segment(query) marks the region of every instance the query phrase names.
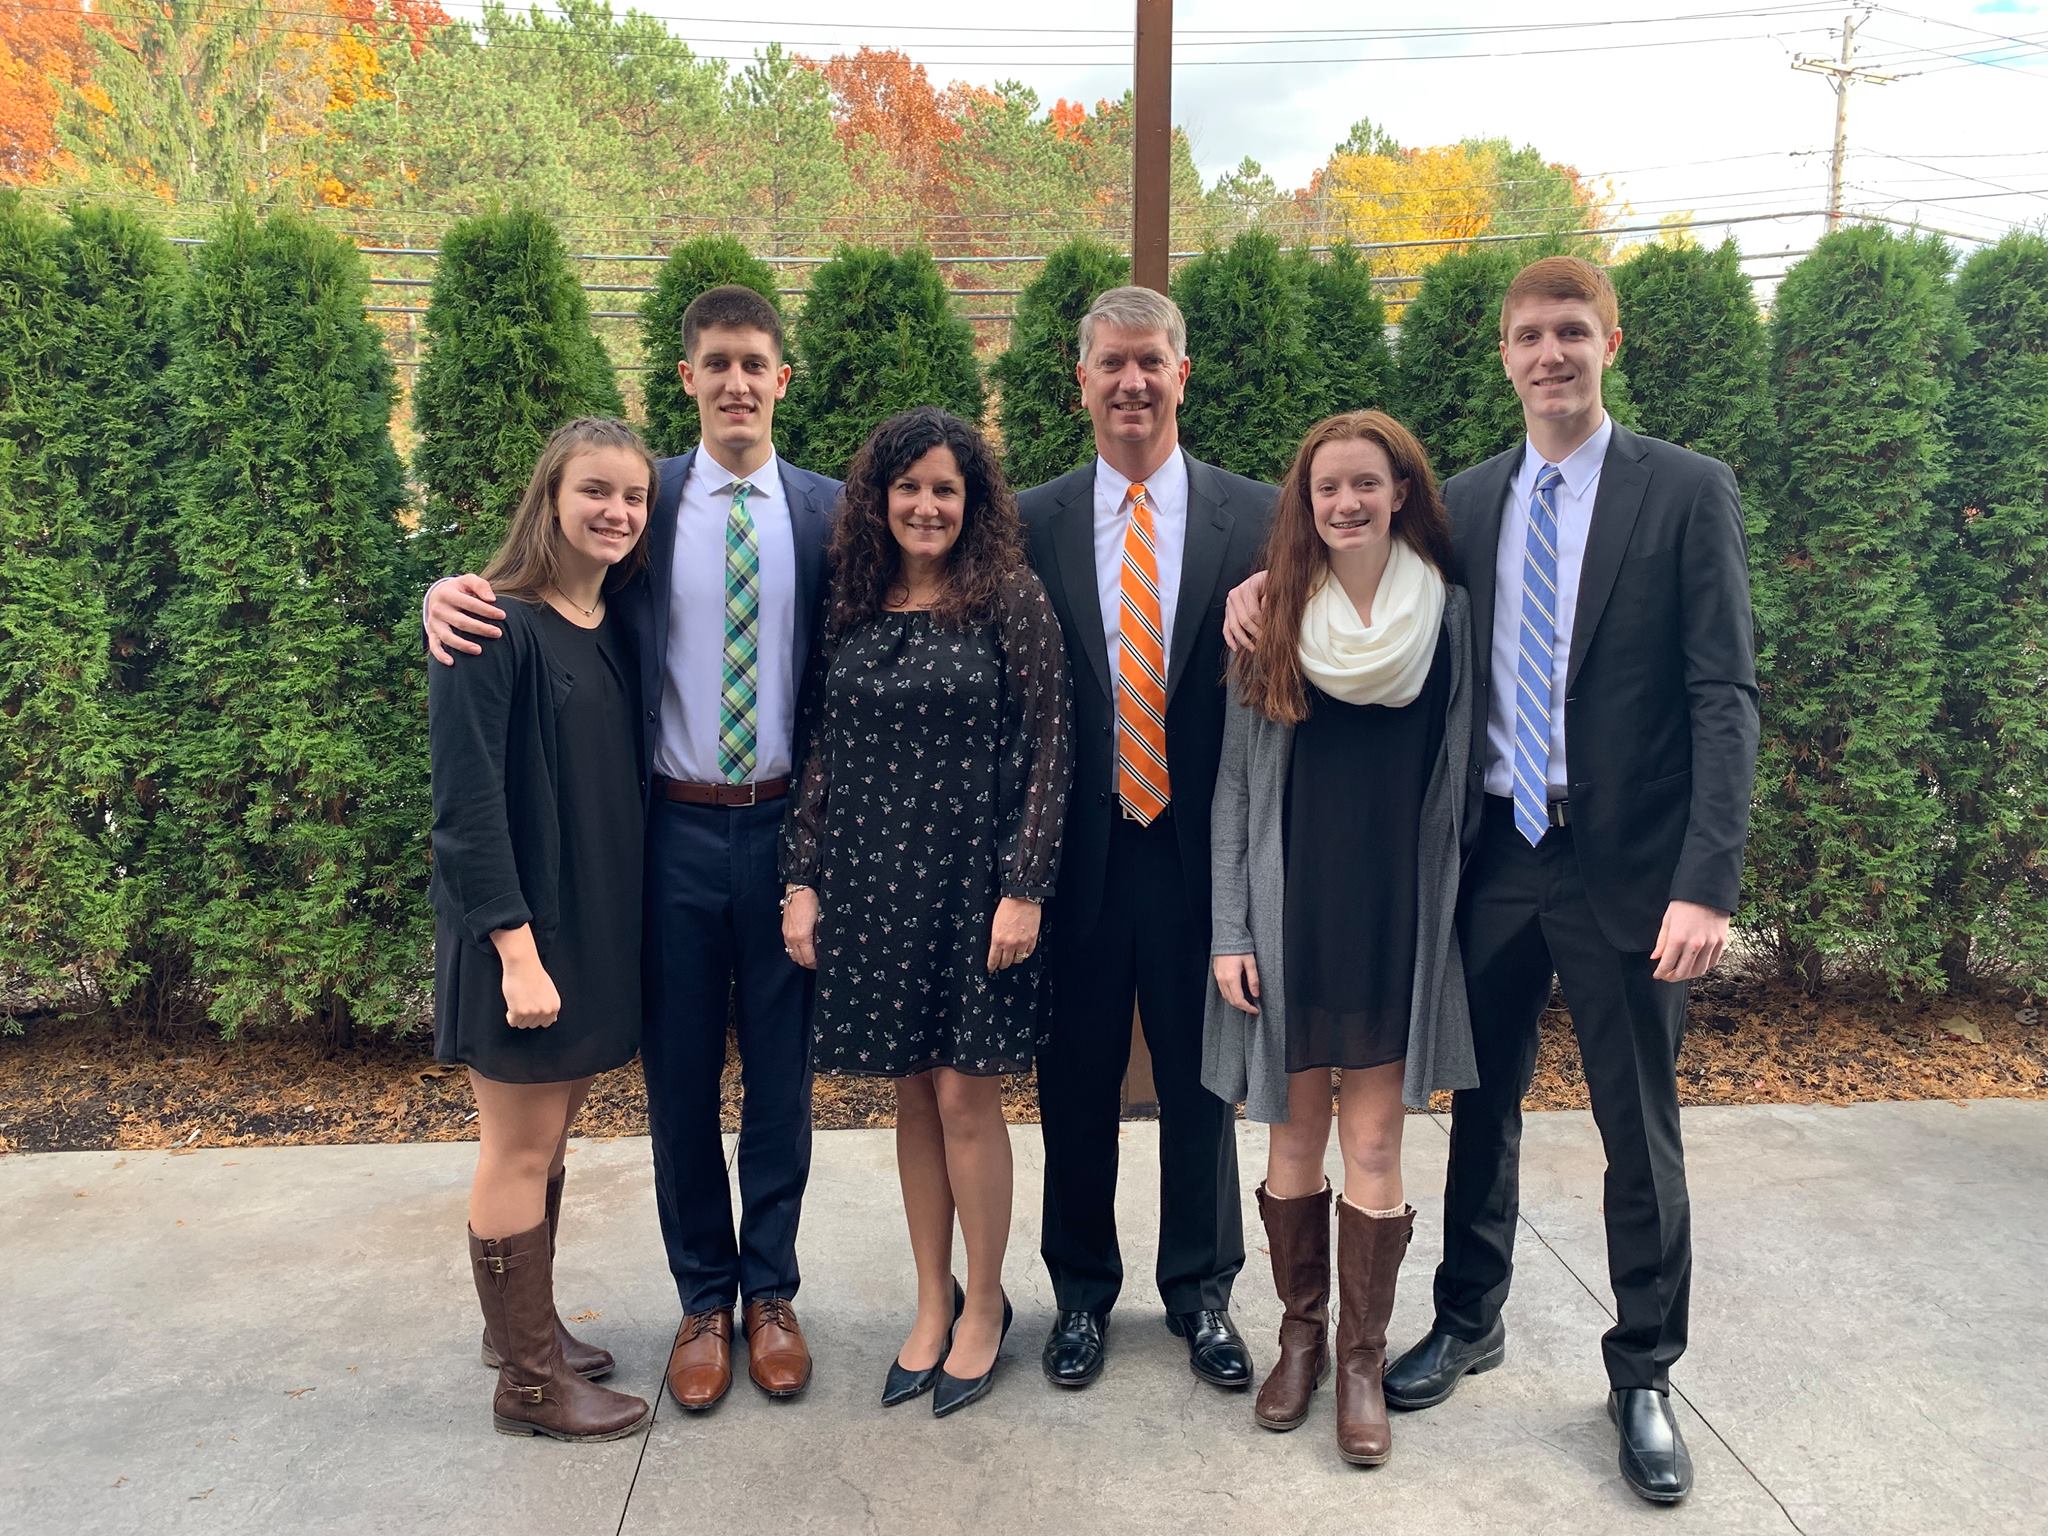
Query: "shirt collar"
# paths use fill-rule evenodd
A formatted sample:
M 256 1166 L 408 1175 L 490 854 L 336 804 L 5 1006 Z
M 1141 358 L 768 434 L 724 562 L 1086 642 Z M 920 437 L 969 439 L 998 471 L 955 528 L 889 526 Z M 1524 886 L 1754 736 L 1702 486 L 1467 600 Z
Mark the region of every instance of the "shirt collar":
M 1163 496 L 1172 497 L 1177 487 L 1184 487 L 1187 479 L 1186 462 L 1181 449 L 1177 445 L 1168 458 L 1145 481 L 1150 499 L 1156 510 Z M 1117 470 L 1098 453 L 1095 468 L 1098 493 L 1106 496 L 1112 509 L 1121 509 L 1127 499 L 1132 481 Z
M 700 445 L 693 466 L 693 471 L 702 475 L 705 489 L 710 494 L 727 494 L 741 477 L 733 474 Z M 774 499 L 781 495 L 780 456 L 771 450 L 770 457 L 758 470 L 744 477 L 750 485 L 749 500 Z
M 1598 476 L 1612 438 L 1614 425 L 1612 416 L 1604 413 L 1601 424 L 1589 438 L 1556 466 L 1567 491 L 1575 497 L 1581 497 Z M 1532 443 L 1525 437 L 1523 472 L 1531 486 L 1544 461 Z

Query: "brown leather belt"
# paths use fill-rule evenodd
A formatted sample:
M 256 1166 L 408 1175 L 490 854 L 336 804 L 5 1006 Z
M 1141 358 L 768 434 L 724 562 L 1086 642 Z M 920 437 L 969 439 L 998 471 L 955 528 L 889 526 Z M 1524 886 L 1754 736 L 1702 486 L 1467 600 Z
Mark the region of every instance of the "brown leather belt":
M 780 799 L 790 793 L 791 779 L 787 776 L 745 784 L 714 784 L 679 781 L 655 775 L 656 790 L 668 800 L 687 804 L 739 808 Z

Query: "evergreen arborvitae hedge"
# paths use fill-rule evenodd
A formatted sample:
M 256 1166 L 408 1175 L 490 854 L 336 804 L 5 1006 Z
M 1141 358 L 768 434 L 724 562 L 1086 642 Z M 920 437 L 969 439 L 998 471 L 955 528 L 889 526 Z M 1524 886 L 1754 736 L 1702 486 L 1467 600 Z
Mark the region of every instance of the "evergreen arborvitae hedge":
M 180 470 L 174 542 L 178 571 L 163 621 L 169 645 L 163 726 L 167 812 L 159 817 L 154 870 L 172 891 L 171 924 L 223 1030 L 274 1020 L 316 1020 L 335 1036 L 417 1015 L 432 946 L 424 888 L 428 819 L 416 590 L 400 554 L 403 475 L 388 434 L 393 371 L 363 310 L 369 290 L 363 261 L 349 242 L 298 216 L 235 211 L 221 219 L 192 263 L 172 380 L 177 406 L 169 427 L 190 451 Z
M 2048 648 L 2048 237 L 2017 232 L 1972 257 L 1955 280 L 1954 297 L 1974 340 L 1955 373 L 1953 474 L 1941 508 L 1949 526 L 1937 606 L 1946 674 L 1939 765 L 1949 826 L 1936 876 L 1936 892 L 1947 922 L 1942 969 L 1952 984 L 1976 971 L 1998 973 L 2037 995 L 2048 991 L 2048 690 L 2042 685 Z
M 872 247 L 844 246 L 813 277 L 798 324 L 801 359 L 792 392 L 801 389 L 804 406 L 803 450 L 806 469 L 839 478 L 874 427 L 891 415 L 920 404 L 938 405 L 978 425 L 986 403 L 970 324 L 956 312 L 944 280 L 929 252 L 919 248 L 896 255 Z
M 1186 318 L 1192 369 L 1179 415 L 1180 438 L 1192 454 L 1239 474 L 1272 482 L 1281 478 L 1325 397 L 1322 350 L 1310 331 L 1308 290 L 1300 264 L 1287 257 L 1273 237 L 1255 229 L 1242 234 L 1226 249 L 1209 251 L 1183 266 L 1171 281 L 1171 294 Z
M 1006 474 L 1020 488 L 1040 484 L 1078 467 L 1093 452 L 1093 433 L 1077 377 L 1079 323 L 1100 293 L 1129 283 L 1129 260 L 1099 242 L 1080 237 L 1054 250 L 1018 298 L 1009 347 L 990 367 L 1000 392 L 998 408 Z
M 1936 498 L 1946 479 L 1944 353 L 1955 337 L 1952 302 L 1930 251 L 1875 226 L 1832 233 L 1788 273 L 1777 294 L 1772 329 L 1776 419 L 1770 524 L 1755 563 L 1758 629 L 1770 642 L 1770 663 L 1761 671 L 1763 726 L 1756 822 L 1749 849 L 1754 904 L 1748 921 L 1773 948 L 1783 972 L 1817 989 L 1829 962 L 1842 957 L 1867 965 L 1893 984 L 1934 981 L 1943 925 L 1929 900 L 1941 814 L 1931 778 L 1942 663 L 1932 593 Z
M 1394 363 L 1388 343 L 1386 309 L 1373 282 L 1370 267 L 1352 246 L 1339 242 L 1323 261 L 1303 252 L 1300 258 L 1308 292 L 1309 338 L 1321 357 L 1322 391 L 1311 412 L 1313 419 L 1360 409 L 1389 410 Z
M 642 311 L 643 358 L 649 372 L 645 392 L 648 444 L 659 457 L 687 452 L 700 438 L 700 424 L 695 402 L 684 390 L 676 368 L 683 355 L 681 329 L 683 316 L 690 303 L 713 286 L 736 285 L 752 288 L 782 312 L 774 269 L 749 253 L 744 243 L 731 236 L 704 236 L 676 247 L 665 261 Z M 802 462 L 800 412 L 793 381 L 790 393 L 775 409 L 774 435 L 778 451 L 795 462 Z M 794 362 L 794 352 L 785 336 L 785 362 Z
M 1743 482 L 1762 445 L 1770 422 L 1769 349 L 1763 322 L 1732 240 L 1710 250 L 1695 244 L 1647 246 L 1611 272 L 1620 301 L 1623 359 L 1642 431 L 1729 463 Z M 1746 493 L 1752 538 L 1761 525 Z
M 1416 296 L 1405 306 L 1400 326 L 1394 389 L 1398 417 L 1424 442 L 1438 476 L 1445 479 L 1515 444 L 1524 434 L 1520 404 L 1499 357 L 1501 305 L 1513 277 L 1523 267 L 1544 256 L 1567 253 L 1562 245 L 1531 241 L 1500 245 L 1444 256 L 1427 269 Z M 1633 423 L 1633 409 L 1623 371 L 1617 364 L 1603 373 L 1603 400 L 1611 416 L 1625 424 Z
M 68 374 L 73 347 L 60 228 L 54 220 L 10 194 L 0 199 L 0 563 L 0 790 L 0 975 L 44 998 L 65 998 L 119 971 L 129 935 L 121 879 L 102 817 L 119 786 L 125 764 L 119 730 L 108 711 L 111 625 L 104 601 L 94 504 L 76 478 L 77 445 Z
M 582 415 L 618 415 L 624 409 L 613 371 L 590 324 L 588 305 L 554 224 L 536 211 L 520 209 L 460 219 L 444 237 L 424 324 L 429 347 L 413 393 L 414 422 L 420 437 L 412 468 L 425 489 L 420 548 L 430 574 L 480 571 L 501 542 L 508 518 L 547 436 L 566 420 Z

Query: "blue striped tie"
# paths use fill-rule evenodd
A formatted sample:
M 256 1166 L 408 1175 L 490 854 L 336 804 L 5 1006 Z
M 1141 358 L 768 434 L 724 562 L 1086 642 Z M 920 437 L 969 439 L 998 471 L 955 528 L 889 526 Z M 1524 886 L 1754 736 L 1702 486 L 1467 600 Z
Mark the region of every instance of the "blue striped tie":
M 1540 469 L 1530 504 L 1523 567 L 1521 625 L 1518 642 L 1513 798 L 1516 825 L 1531 846 L 1538 844 L 1548 829 L 1547 799 L 1552 717 L 1552 674 L 1555 650 L 1558 564 L 1558 529 L 1554 497 L 1562 477 L 1557 467 L 1546 463 Z

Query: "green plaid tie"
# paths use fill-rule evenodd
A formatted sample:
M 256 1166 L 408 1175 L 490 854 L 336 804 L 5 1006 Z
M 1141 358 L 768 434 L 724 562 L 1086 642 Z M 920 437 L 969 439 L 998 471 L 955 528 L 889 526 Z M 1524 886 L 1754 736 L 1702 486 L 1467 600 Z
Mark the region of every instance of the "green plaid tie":
M 718 749 L 719 769 L 728 783 L 744 783 L 750 778 L 756 765 L 757 729 L 758 636 L 760 597 L 760 558 L 755 529 L 746 505 L 751 486 L 744 480 L 733 484 L 725 541 L 725 628 Z

